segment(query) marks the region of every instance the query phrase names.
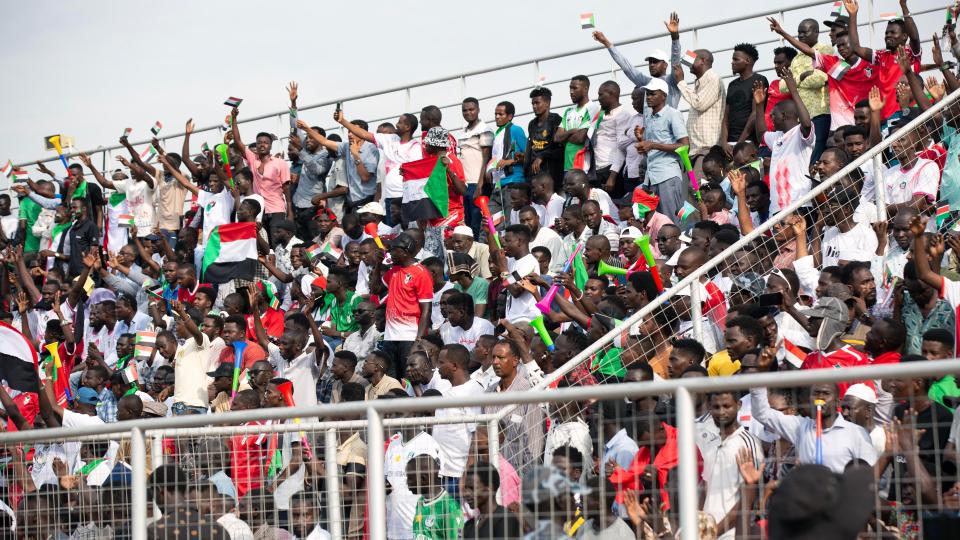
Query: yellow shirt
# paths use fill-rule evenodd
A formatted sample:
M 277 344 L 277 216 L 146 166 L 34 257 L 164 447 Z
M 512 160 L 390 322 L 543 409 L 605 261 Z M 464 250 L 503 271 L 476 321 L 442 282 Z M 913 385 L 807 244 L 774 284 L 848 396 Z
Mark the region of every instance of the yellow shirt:
M 732 375 L 738 372 L 740 368 L 740 360 L 733 361 L 726 349 L 718 352 L 711 357 L 708 363 L 707 371 L 709 376 L 727 376 Z
M 825 72 L 813 69 L 813 59 L 805 54 L 799 53 L 791 62 L 790 69 L 797 83 L 800 97 L 808 111 L 810 118 L 822 115 L 829 114 L 829 94 L 827 84 L 828 77 Z M 821 54 L 833 54 L 833 47 L 818 42 L 813 48 Z M 781 94 L 790 95 L 786 84 L 782 79 L 779 83 Z M 814 72 L 801 81 L 801 74 L 812 70 Z

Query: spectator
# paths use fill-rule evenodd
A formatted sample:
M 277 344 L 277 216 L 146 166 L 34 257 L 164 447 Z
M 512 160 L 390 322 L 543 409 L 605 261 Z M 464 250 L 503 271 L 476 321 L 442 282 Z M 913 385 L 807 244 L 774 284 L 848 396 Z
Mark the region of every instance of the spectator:
M 577 75 L 572 78 L 569 85 L 570 97 L 573 106 L 565 109 L 562 118 L 562 122 L 554 137 L 554 141 L 560 144 L 564 144 L 564 157 L 563 166 L 564 174 L 575 169 L 586 172 L 590 170 L 592 161 L 591 154 L 585 146 L 590 137 L 590 126 L 596 122 L 600 111 L 600 104 L 590 101 L 589 96 L 590 81 L 585 75 Z
M 687 121 L 687 128 L 690 138 L 690 155 L 692 160 L 697 156 L 705 155 L 715 145 L 720 144 L 726 112 L 725 97 L 726 93 L 719 76 L 713 69 L 714 58 L 711 52 L 705 49 L 695 50 L 696 58 L 689 71 L 697 78 L 692 89 L 683 79 L 682 67 L 675 63 L 673 68 L 678 90 L 682 96 L 690 105 Z
M 618 144 L 618 135 L 623 129 L 629 119 L 629 114 L 620 103 L 620 86 L 614 81 L 606 81 L 599 86 L 598 93 L 598 101 L 601 107 L 601 113 L 594 127 L 590 145 L 594 151 L 596 161 L 594 165 L 595 169 L 596 184 L 611 193 L 620 191 L 620 172 L 624 163 L 625 154 Z
M 652 79 L 644 88 L 646 92 L 646 100 L 651 112 L 643 128 L 643 138 L 637 143 L 637 150 L 647 154 L 647 169 L 644 187 L 650 190 L 660 198 L 660 212 L 670 217 L 677 224 L 681 223 L 677 214 L 681 208 L 686 197 L 686 184 L 682 179 L 682 173 L 679 158 L 675 153 L 676 149 L 689 144 L 686 128 L 681 115 L 677 110 L 666 105 L 667 84 L 659 79 Z
M 485 172 L 488 164 L 491 159 L 491 150 L 493 143 L 493 132 L 480 118 L 479 102 L 476 98 L 468 97 L 462 101 L 461 111 L 466 124 L 457 144 L 460 159 L 464 167 L 465 181 L 467 188 L 464 198 L 464 205 L 467 225 L 472 229 L 475 235 L 480 233 L 481 219 L 480 211 L 473 203 L 474 197 L 479 196 L 484 192 Z
M 447 320 L 438 328 L 445 345 L 456 344 L 464 346 L 468 351 L 473 350 L 480 336 L 494 333 L 494 326 L 487 320 L 476 316 L 471 296 L 465 293 L 457 293 L 450 296 L 447 301 Z
M 377 350 L 371 352 L 362 365 L 361 375 L 370 383 L 366 388 L 366 399 L 369 400 L 377 399 L 385 395 L 389 395 L 392 390 L 397 389 L 404 389 L 398 380 L 386 374 L 388 360 L 382 352 Z
M 760 134 L 754 133 L 756 122 L 756 97 L 750 98 L 759 94 L 763 98 L 769 85 L 765 77 L 754 72 L 753 68 L 759 57 L 756 47 L 748 43 L 742 43 L 735 46 L 731 63 L 731 70 L 736 77 L 729 83 L 726 94 L 726 100 L 720 136 L 720 143 L 727 155 L 732 155 L 734 145 L 747 141 L 759 142 L 761 138 Z M 763 92 L 756 95 L 757 82 Z M 760 102 L 759 109 L 762 113 L 764 103 Z M 791 92 L 792 96 L 797 96 L 798 92 Z
M 502 454 L 517 471 L 522 471 L 536 462 L 542 454 L 544 445 L 544 419 L 542 410 L 536 404 L 527 404 L 515 409 L 513 414 L 521 420 L 517 422 L 507 422 L 500 428 L 505 435 L 506 443 L 501 448 Z M 530 388 L 531 384 L 525 369 L 517 369 L 521 353 L 518 345 L 509 339 L 497 343 L 493 350 L 493 366 L 495 374 L 500 379 L 498 383 L 489 387 L 486 392 L 522 391 Z M 497 408 L 493 407 L 483 412 L 488 413 L 496 412 Z
M 550 193 L 560 190 L 563 177 L 563 163 L 564 145 L 555 141 L 555 135 L 563 120 L 558 114 L 551 112 L 552 93 L 549 88 L 537 86 L 530 92 L 531 106 L 534 116 L 529 122 L 527 132 L 529 141 L 529 151 L 525 154 L 524 175 L 529 178 L 543 176 L 551 181 L 550 186 Z M 543 205 L 551 200 L 549 196 L 544 199 Z

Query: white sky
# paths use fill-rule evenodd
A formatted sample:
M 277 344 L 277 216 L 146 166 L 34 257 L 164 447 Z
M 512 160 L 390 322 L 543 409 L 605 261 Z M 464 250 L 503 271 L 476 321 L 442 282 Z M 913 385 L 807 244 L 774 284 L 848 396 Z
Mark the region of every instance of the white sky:
M 145 139 L 156 119 L 164 123 L 163 136 L 181 132 L 186 118 L 193 117 L 200 126 L 218 125 L 229 111 L 221 102 L 230 95 L 244 98 L 240 118 L 287 109 L 286 82 L 298 80 L 303 105 L 595 45 L 588 32 L 579 28 L 579 13 L 593 11 L 599 28 L 614 42 L 661 32 L 669 11 L 647 1 L 581 0 L 450 2 L 415 0 L 371 0 L 350 2 L 217 0 L 167 0 L 159 3 L 140 0 L 66 0 L 55 2 L 7 2 L 0 23 L 3 77 L 0 94 L 0 161 L 24 161 L 54 154 L 43 151 L 43 137 L 57 132 L 74 136 L 80 150 L 115 144 L 124 127 L 134 128 L 133 140 Z M 667 3 L 679 12 L 682 27 L 804 3 L 790 0 L 681 0 Z M 467 79 L 466 94 L 483 97 L 498 91 L 524 89 L 511 95 L 519 114 L 530 110 L 526 94 L 536 80 L 533 65 Z M 774 35 L 756 21 L 700 32 L 698 46 L 713 49 L 732 47 L 737 41 L 761 41 Z M 596 73 L 615 66 L 604 51 L 542 63 L 541 70 L 550 82 L 579 72 Z M 349 118 L 394 117 L 406 107 L 403 93 L 344 105 Z M 426 104 L 451 104 L 463 98 L 459 81 L 413 91 L 409 109 L 417 111 Z M 794 28 L 803 17 L 828 18 L 831 1 L 787 15 L 785 27 Z M 636 64 L 653 45 L 669 51 L 669 39 L 663 37 L 654 44 L 629 45 L 623 49 Z M 918 17 L 921 34 L 927 38 L 943 24 L 942 12 Z M 273 120 L 241 129 L 250 138 L 257 127 L 283 134 L 286 125 Z M 330 109 L 301 113 L 311 123 L 330 126 Z M 910 0 L 912 11 L 947 5 L 948 0 Z M 874 0 L 874 13 L 900 11 L 895 0 Z M 461 127 L 460 113 L 447 108 L 443 124 L 451 129 Z M 565 83 L 552 85 L 555 107 L 567 102 Z M 718 54 L 716 66 L 722 75 L 729 75 L 728 54 Z M 770 67 L 772 45 L 761 48 L 759 67 Z M 490 119 L 497 97 L 480 102 L 484 118 Z M 219 135 L 213 132 L 196 136 L 194 152 L 202 141 L 214 142 Z M 682 48 L 694 48 L 691 33 L 682 34 Z M 633 86 L 617 73 L 625 94 Z M 167 149 L 179 151 L 180 141 L 169 141 Z M 860 0 L 865 14 L 869 0 Z M 600 81 L 594 78 L 592 98 Z

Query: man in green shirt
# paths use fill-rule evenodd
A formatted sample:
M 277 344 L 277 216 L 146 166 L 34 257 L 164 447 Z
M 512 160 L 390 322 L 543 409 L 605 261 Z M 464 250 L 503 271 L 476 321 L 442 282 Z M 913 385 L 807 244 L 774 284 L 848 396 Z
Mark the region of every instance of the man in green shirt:
M 23 197 L 20 199 L 19 216 L 20 227 L 24 230 L 24 253 L 38 252 L 40 245 L 40 237 L 34 235 L 32 229 L 38 218 L 43 208 L 28 197 Z M 48 181 L 43 180 L 36 182 L 37 194 L 43 197 L 50 198 L 55 198 L 55 192 L 54 185 Z M 26 188 L 24 185 L 23 189 L 16 189 L 20 193 L 26 195 Z
M 954 358 L 954 338 L 952 332 L 944 328 L 935 328 L 923 333 L 921 345 L 922 355 L 928 360 L 942 360 Z M 944 406 L 952 412 L 956 409 L 957 401 L 960 397 L 960 392 L 955 375 L 947 375 L 932 383 L 928 391 L 928 398 Z
M 585 145 L 590 136 L 590 128 L 592 123 L 596 121 L 600 110 L 600 104 L 590 101 L 589 96 L 590 81 L 585 75 L 577 75 L 572 78 L 569 85 L 569 93 L 573 106 L 566 108 L 562 116 L 562 121 L 554 136 L 554 142 L 564 144 L 564 171 L 578 169 L 586 171 L 590 171 L 590 158 Z
M 329 314 L 330 325 L 322 327 L 322 332 L 325 336 L 338 340 L 343 340 L 347 335 L 360 329 L 359 325 L 354 318 L 354 310 L 362 298 L 349 289 L 349 273 L 344 269 L 335 267 L 330 269 L 327 279 L 327 293 L 324 299 L 326 310 Z M 336 346 L 331 342 L 331 346 Z

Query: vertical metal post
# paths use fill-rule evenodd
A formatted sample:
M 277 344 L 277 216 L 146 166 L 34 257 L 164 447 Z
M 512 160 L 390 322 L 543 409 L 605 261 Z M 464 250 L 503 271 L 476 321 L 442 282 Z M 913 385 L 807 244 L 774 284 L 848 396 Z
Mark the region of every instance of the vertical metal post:
M 538 86 L 542 84 L 540 79 L 541 75 L 540 64 L 539 60 L 534 62 L 535 73 L 535 77 L 534 86 Z
M 874 7 L 875 2 L 874 0 L 870 0 L 867 7 L 868 15 L 868 23 L 869 39 L 869 43 L 868 47 L 872 48 L 875 45 L 874 26 L 875 21 L 874 16 Z M 862 39 L 861 42 L 862 45 Z
M 367 465 L 367 494 L 370 540 L 386 540 L 386 494 L 384 470 L 384 436 L 382 420 L 379 413 L 371 407 L 367 409 L 367 446 L 368 450 Z
M 411 94 L 411 90 L 409 87 L 405 89 L 405 105 L 404 107 L 405 111 L 410 111 L 411 109 L 412 98 Z
M 698 31 L 699 30 L 695 28 L 692 33 L 693 37 L 692 39 L 693 43 L 693 48 L 694 50 L 698 48 L 699 40 Z
M 702 311 L 701 286 L 699 279 L 690 284 L 690 314 L 692 323 L 693 339 L 699 342 L 703 343 L 703 315 Z
M 461 100 L 466 98 L 467 97 L 466 92 L 466 78 L 465 76 L 461 76 L 459 77 L 460 83 L 460 88 Z
M 884 176 L 885 172 L 882 151 L 873 157 L 873 173 L 875 189 L 875 203 L 877 207 L 877 211 L 878 221 L 886 221 L 888 218 L 886 205 L 885 180 Z
M 342 521 L 340 496 L 340 477 L 337 464 L 336 456 L 338 441 L 336 428 L 329 428 L 325 434 L 325 474 L 327 497 L 327 505 L 329 520 L 329 532 L 333 538 L 342 538 Z
M 143 432 L 135 427 L 131 429 L 131 439 L 132 491 L 131 496 L 132 540 L 146 540 L 147 504 L 147 498 L 146 494 L 147 486 L 146 452 Z
M 488 421 L 487 430 L 488 434 L 489 456 L 490 462 L 493 467 L 499 471 L 499 456 L 500 452 L 499 433 L 500 426 L 497 418 L 492 420 Z
M 678 493 L 680 509 L 680 531 L 682 540 L 697 540 L 699 536 L 698 520 L 697 465 L 697 456 L 695 442 L 695 410 L 693 397 L 688 389 L 680 386 L 676 391 L 677 419 L 679 486 Z
M 785 12 L 786 11 L 782 10 L 779 13 L 779 21 L 781 25 L 781 26 L 785 26 Z M 781 35 L 780 40 L 780 45 L 783 46 L 785 41 Z
M 164 465 L 163 442 L 162 434 L 154 433 L 151 436 L 151 445 L 150 449 L 151 453 L 151 468 L 150 472 L 160 466 Z

